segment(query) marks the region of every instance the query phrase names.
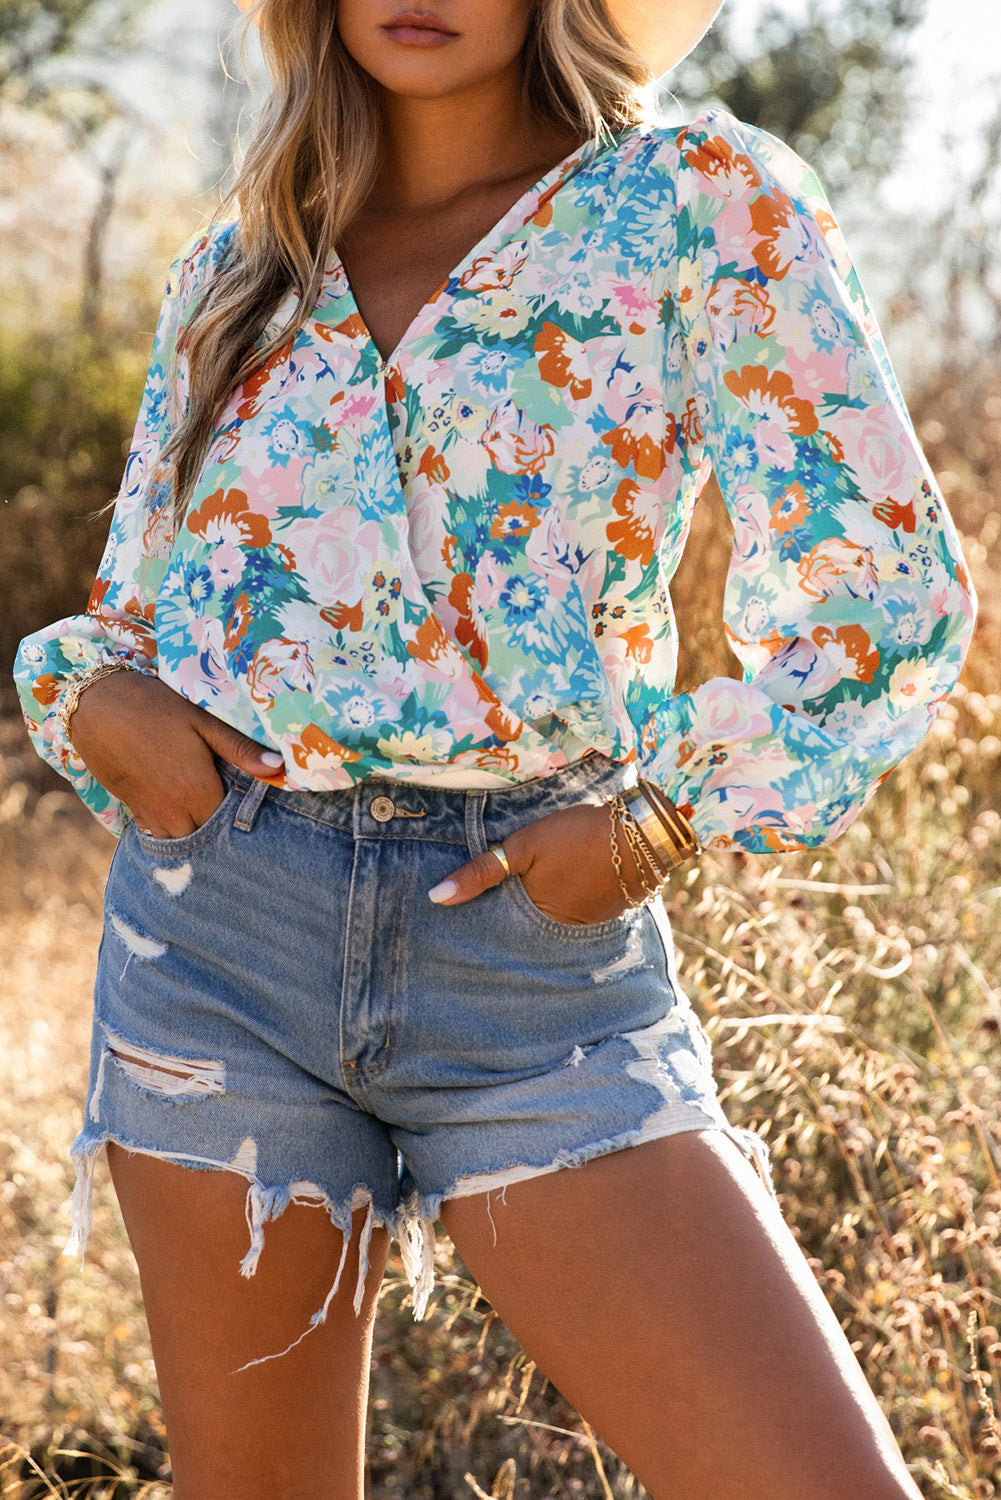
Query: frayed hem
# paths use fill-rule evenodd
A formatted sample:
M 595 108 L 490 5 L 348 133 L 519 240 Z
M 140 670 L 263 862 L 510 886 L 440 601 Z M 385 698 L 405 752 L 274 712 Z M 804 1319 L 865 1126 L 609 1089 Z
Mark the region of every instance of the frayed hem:
M 63 1254 L 77 1256 L 82 1270 L 86 1262 L 86 1249 L 92 1224 L 94 1174 L 99 1153 L 112 1141 L 128 1152 L 173 1162 L 192 1169 L 230 1171 L 248 1179 L 245 1213 L 251 1242 L 238 1270 L 247 1279 L 255 1274 L 263 1248 L 265 1225 L 278 1218 L 292 1202 L 320 1206 L 344 1237 L 335 1279 L 321 1307 L 313 1313 L 305 1330 L 283 1350 L 251 1360 L 232 1374 L 287 1354 L 311 1332 L 325 1322 L 331 1304 L 339 1289 L 353 1233 L 353 1215 L 358 1209 L 368 1206 L 359 1235 L 359 1264 L 352 1306 L 357 1317 L 361 1309 L 369 1267 L 369 1248 L 374 1227 L 384 1227 L 399 1246 L 404 1271 L 412 1293 L 414 1320 L 423 1320 L 434 1281 L 435 1242 L 434 1219 L 416 1212 L 409 1203 L 388 1212 L 377 1211 L 371 1190 L 361 1183 L 354 1187 L 345 1205 L 334 1204 L 324 1190 L 312 1182 L 299 1181 L 287 1187 L 268 1187 L 256 1176 L 256 1153 L 253 1141 L 245 1141 L 232 1160 L 224 1161 L 140 1146 L 106 1133 L 71 1152 L 77 1170 L 72 1199 L 72 1227 Z
M 690 1106 L 666 1119 L 663 1110 L 658 1110 L 643 1126 L 572 1150 L 560 1152 L 546 1164 L 513 1163 L 497 1170 L 458 1178 L 448 1190 L 435 1195 L 416 1195 L 409 1200 L 414 1212 L 433 1220 L 439 1217 L 442 1203 L 448 1199 L 486 1194 L 488 1216 L 490 1212 L 490 1194 L 498 1190 L 504 1203 L 504 1193 L 509 1186 L 566 1168 L 577 1168 L 597 1159 L 645 1142 L 692 1130 L 720 1132 L 734 1142 L 754 1169 L 772 1201 L 780 1206 L 772 1175 L 770 1149 L 766 1140 L 751 1128 L 736 1126 L 725 1120 Z

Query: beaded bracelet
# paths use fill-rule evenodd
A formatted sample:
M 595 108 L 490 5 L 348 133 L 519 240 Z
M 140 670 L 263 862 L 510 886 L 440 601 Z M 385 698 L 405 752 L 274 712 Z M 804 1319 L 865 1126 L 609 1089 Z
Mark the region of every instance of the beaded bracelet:
M 89 669 L 73 681 L 63 692 L 57 713 L 57 718 L 67 742 L 71 744 L 69 729 L 70 718 L 76 708 L 82 691 L 101 677 L 115 671 L 123 669 L 139 672 L 146 675 L 143 670 L 130 660 L 121 658 L 102 662 Z

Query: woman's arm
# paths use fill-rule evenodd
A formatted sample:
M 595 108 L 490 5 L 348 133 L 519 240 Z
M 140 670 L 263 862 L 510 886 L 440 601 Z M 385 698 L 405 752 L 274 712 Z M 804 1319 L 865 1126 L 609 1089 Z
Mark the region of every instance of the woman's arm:
M 21 640 L 14 666 L 14 676 L 27 728 L 37 753 L 69 781 L 95 816 L 117 836 L 124 828 L 128 809 L 93 776 L 64 732 L 59 713 L 65 695 L 81 677 L 102 662 L 120 662 L 153 677 L 158 673 L 153 604 L 169 558 L 172 527 L 172 489 L 170 469 L 159 462 L 159 453 L 183 415 L 187 398 L 187 373 L 183 357 L 174 365 L 181 319 L 206 271 L 214 247 L 207 233 L 195 233 L 184 244 L 171 262 L 157 321 L 145 385 L 104 553 L 84 612 L 46 626 Z
M 954 527 L 909 419 L 883 340 L 822 188 L 812 170 L 785 143 L 714 108 L 679 133 L 673 168 L 677 198 L 676 241 L 665 253 L 673 271 L 666 314 L 679 320 L 686 352 L 686 376 L 735 534 L 723 608 L 727 637 L 744 670 L 743 684 L 720 678 L 663 703 L 642 728 L 639 774 L 656 783 L 689 815 L 702 844 L 764 851 L 821 845 L 847 828 L 881 779 L 921 740 L 942 701 L 955 684 L 971 637 L 975 601 Z

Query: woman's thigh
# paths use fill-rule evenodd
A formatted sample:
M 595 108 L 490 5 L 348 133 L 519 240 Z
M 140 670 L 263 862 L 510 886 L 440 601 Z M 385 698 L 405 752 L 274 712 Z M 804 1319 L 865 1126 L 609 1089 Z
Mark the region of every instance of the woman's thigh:
M 692 1129 L 511 1185 L 499 1193 L 452 1198 L 442 1205 L 441 1220 L 470 1271 L 526 1352 L 659 1500 L 920 1500 L 893 1436 L 836 1319 L 775 1203 L 738 1147 L 719 1132 Z
M 168 1435 L 177 1500 L 362 1500 L 365 1421 L 374 1312 L 389 1245 L 385 1228 L 373 1227 L 363 1300 L 358 1315 L 352 1307 L 364 1210 L 356 1213 L 340 1283 L 323 1323 L 310 1329 L 310 1318 L 336 1279 L 344 1238 L 321 1208 L 294 1202 L 268 1227 L 267 1244 L 252 1278 L 234 1274 L 246 1250 L 245 1181 L 236 1173 L 188 1168 L 108 1144 L 108 1160 L 139 1270 Z M 289 1351 L 240 1370 L 264 1350 Z

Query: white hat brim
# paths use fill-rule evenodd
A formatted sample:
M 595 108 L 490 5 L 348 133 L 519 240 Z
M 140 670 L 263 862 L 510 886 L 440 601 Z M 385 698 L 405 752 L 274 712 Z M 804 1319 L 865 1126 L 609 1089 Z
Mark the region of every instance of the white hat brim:
M 722 6 L 723 0 L 606 0 L 609 12 L 636 51 L 648 62 L 655 76 L 660 76 L 674 67 L 693 49 L 706 33 Z M 249 12 L 256 0 L 234 0 L 242 10 Z

